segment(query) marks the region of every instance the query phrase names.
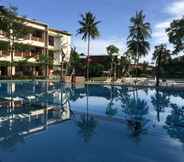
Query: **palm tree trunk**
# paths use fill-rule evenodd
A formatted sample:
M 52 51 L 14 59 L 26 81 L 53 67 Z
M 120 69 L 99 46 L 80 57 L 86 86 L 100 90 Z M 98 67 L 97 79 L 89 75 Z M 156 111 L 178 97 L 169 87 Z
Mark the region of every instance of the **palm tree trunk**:
M 10 52 L 10 58 L 11 56 L 10 65 L 10 78 L 12 81 L 13 77 L 13 68 L 12 70 L 13 66 L 13 51 L 11 46 L 10 49 L 11 47 Z
M 160 54 L 158 57 L 158 64 L 156 68 L 156 86 L 158 87 L 159 86 L 160 72 Z
M 113 79 L 113 56 L 111 56 L 111 63 L 110 76 L 113 81 L 112 77 Z
M 89 62 L 90 48 L 90 36 L 88 34 L 88 43 L 87 56 L 87 81 L 89 81 Z
M 138 73 L 137 70 L 139 59 L 139 54 L 138 50 L 139 52 L 138 46 L 137 44 L 136 58 L 137 59 L 136 62 L 136 77 L 138 77 L 137 74 Z

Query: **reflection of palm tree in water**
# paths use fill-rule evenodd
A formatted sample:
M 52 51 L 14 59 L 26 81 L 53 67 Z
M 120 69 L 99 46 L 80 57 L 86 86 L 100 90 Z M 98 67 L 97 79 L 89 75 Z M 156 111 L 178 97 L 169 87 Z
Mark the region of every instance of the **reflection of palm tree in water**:
M 157 121 L 160 122 L 160 113 L 165 111 L 163 110 L 168 106 L 170 101 L 169 102 L 169 97 L 165 94 L 167 93 L 162 93 L 158 91 L 160 90 L 156 89 L 156 91 L 155 95 L 151 97 L 151 101 L 157 113 Z
M 110 94 L 111 98 L 110 96 L 110 101 L 108 105 L 107 106 L 106 110 L 106 114 L 112 117 L 113 116 L 117 114 L 117 108 L 113 108 L 114 104 L 113 102 L 114 98 L 114 87 L 112 84 L 111 87 L 110 92 L 111 96 Z
M 167 116 L 166 123 L 166 125 L 164 127 L 167 131 L 169 135 L 173 138 L 178 139 L 183 143 L 184 143 L 184 106 L 178 106 L 175 104 L 171 104 L 172 110 L 171 114 Z
M 148 112 L 149 107 L 145 101 L 138 98 L 138 94 L 137 89 L 134 91 L 133 92 L 133 98 L 130 98 L 126 100 L 122 100 L 125 101 L 122 105 L 123 109 L 124 114 L 125 112 L 127 125 L 131 133 L 131 135 L 136 141 L 137 143 L 140 139 L 140 135 L 142 134 L 145 134 L 147 130 L 145 127 L 148 121 L 149 120 L 144 117 Z
M 86 114 L 82 114 L 80 117 L 80 119 L 81 120 L 77 121 L 77 125 L 80 129 L 79 133 L 80 133 L 84 140 L 84 142 L 89 142 L 94 133 L 94 131 L 97 125 L 97 122 L 94 117 L 90 115 L 89 117 L 89 105 L 88 96 L 89 94 L 88 89 L 88 85 L 86 85 Z

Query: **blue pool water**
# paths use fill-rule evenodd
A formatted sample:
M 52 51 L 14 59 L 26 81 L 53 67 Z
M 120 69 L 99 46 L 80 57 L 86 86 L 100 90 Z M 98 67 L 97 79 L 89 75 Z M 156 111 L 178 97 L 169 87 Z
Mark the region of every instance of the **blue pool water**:
M 175 90 L 143 88 L 136 89 L 131 87 L 104 85 L 78 85 L 74 86 L 68 85 L 64 85 L 58 82 L 34 81 L 16 82 L 6 82 L 0 82 L 0 162 L 184 162 L 184 91 Z

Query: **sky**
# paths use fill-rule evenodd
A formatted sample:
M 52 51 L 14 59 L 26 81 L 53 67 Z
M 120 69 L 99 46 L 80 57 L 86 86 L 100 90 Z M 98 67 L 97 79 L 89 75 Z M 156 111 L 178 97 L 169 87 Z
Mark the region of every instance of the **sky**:
M 141 61 L 145 60 L 151 62 L 152 55 L 155 45 L 162 43 L 166 43 L 172 51 L 173 46 L 168 43 L 168 39 L 165 30 L 173 19 L 180 18 L 184 15 L 184 0 L 0 0 L 0 4 L 5 5 L 12 5 L 18 7 L 19 14 L 34 19 L 48 23 L 50 27 L 53 27 L 70 32 L 72 35 L 72 46 L 77 48 L 78 51 L 82 53 L 86 53 L 87 45 L 85 41 L 82 41 L 80 36 L 76 36 L 76 32 L 79 27 L 78 21 L 80 20 L 80 15 L 85 12 L 90 11 L 96 15 L 97 19 L 101 21 L 99 25 L 100 36 L 98 39 L 91 41 L 91 55 L 99 55 L 106 54 L 106 47 L 111 44 L 115 45 L 121 50 L 120 54 L 126 51 L 126 42 L 129 30 L 128 27 L 130 24 L 130 18 L 135 15 L 136 11 L 143 10 L 146 17 L 146 21 L 151 22 L 152 36 L 150 40 L 151 49 L 148 55 Z

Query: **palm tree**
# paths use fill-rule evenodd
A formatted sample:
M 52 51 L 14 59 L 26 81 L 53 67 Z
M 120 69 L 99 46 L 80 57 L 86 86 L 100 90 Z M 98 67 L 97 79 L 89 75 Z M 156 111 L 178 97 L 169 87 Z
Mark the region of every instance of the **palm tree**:
M 167 49 L 165 44 L 161 44 L 157 46 L 155 46 L 155 50 L 153 54 L 153 58 L 152 59 L 156 61 L 156 73 L 155 71 L 156 77 L 156 86 L 160 86 L 159 85 L 160 71 L 161 65 L 167 63 L 171 58 L 171 54 L 170 50 Z
M 128 47 L 128 51 L 131 51 L 131 57 L 133 58 L 135 65 L 137 62 L 137 64 L 139 63 L 139 59 L 144 56 L 147 55 L 150 49 L 150 45 L 148 41 L 146 40 L 149 39 L 151 36 L 151 32 L 150 23 L 144 21 L 146 16 L 144 15 L 142 9 L 140 12 L 136 12 L 136 13 L 135 17 L 131 17 L 130 21 L 131 23 L 131 25 L 129 27 L 129 34 L 127 43 Z
M 114 45 L 109 45 L 106 49 L 108 55 L 109 55 L 111 62 L 111 76 L 112 78 L 112 74 L 114 79 L 113 70 L 113 64 L 115 59 L 113 55 L 116 54 L 120 53 L 119 52 L 119 48 L 118 48 Z
M 70 64 L 70 73 L 73 73 L 71 74 L 76 73 L 77 67 L 78 69 L 81 63 L 80 62 L 80 56 L 78 52 L 77 53 L 76 48 L 71 48 Z
M 86 12 L 86 13 L 81 15 L 81 20 L 79 20 L 80 27 L 77 32 L 77 34 L 83 35 L 82 36 L 82 40 L 83 40 L 87 41 L 88 45 L 87 52 L 87 81 L 89 78 L 89 61 L 90 47 L 90 43 L 91 39 L 95 39 L 95 38 L 99 37 L 100 34 L 98 29 L 97 26 L 100 22 L 101 21 L 96 21 L 96 16 L 95 16 L 90 12 Z

